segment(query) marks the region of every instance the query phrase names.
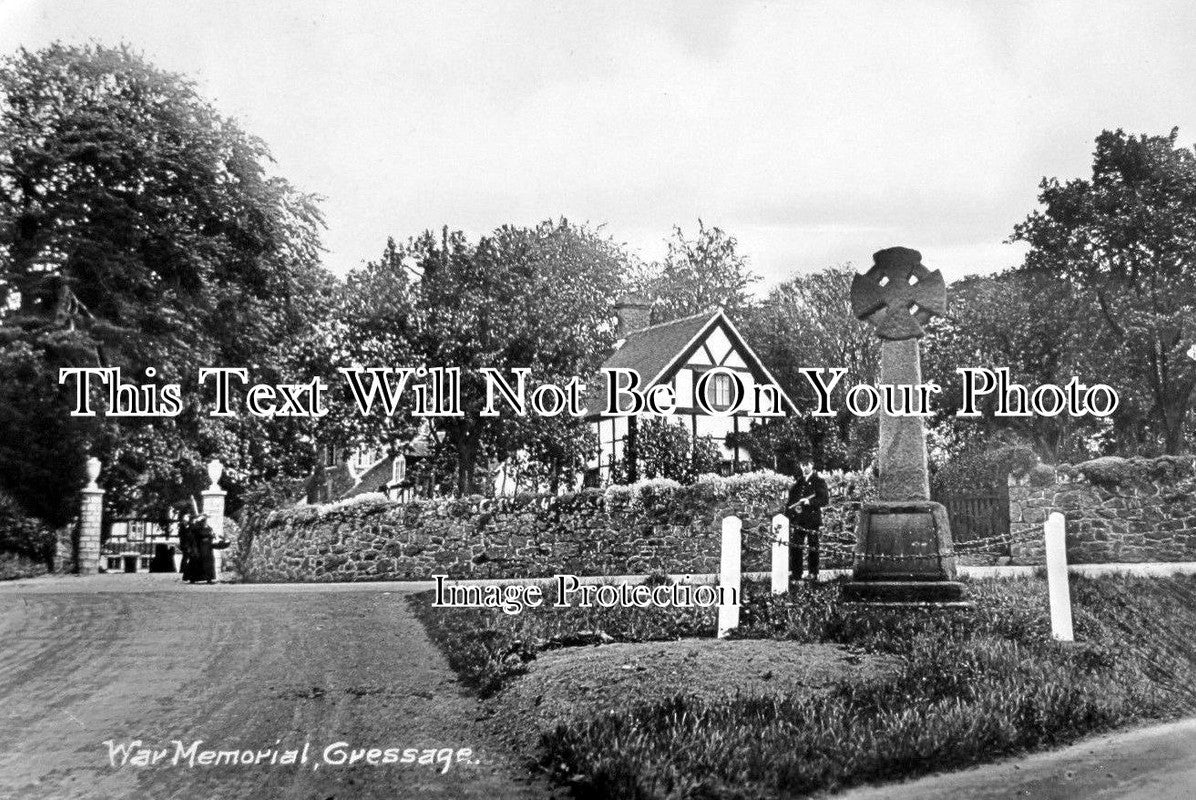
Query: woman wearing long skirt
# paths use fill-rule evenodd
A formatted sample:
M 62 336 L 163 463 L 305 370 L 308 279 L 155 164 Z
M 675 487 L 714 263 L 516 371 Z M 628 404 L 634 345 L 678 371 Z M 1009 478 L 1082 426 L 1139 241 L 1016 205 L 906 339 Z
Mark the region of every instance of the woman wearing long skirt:
M 179 546 L 182 557 L 180 568 L 182 580 L 193 583 L 196 579 L 197 567 L 197 548 L 198 544 L 197 537 L 197 527 L 195 517 L 188 511 L 183 514 L 179 526 Z
M 215 582 L 216 576 L 214 550 L 228 548 L 229 542 L 225 541 L 216 541 L 214 534 L 205 517 L 201 515 L 196 519 L 195 530 L 195 574 L 194 581 L 205 581 L 210 584 Z

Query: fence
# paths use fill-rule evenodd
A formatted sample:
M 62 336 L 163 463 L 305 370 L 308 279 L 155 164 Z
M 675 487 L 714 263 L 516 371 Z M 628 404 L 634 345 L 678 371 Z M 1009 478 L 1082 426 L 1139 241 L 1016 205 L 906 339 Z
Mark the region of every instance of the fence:
M 965 545 L 983 540 L 992 541 L 1008 537 L 1010 530 L 1009 497 L 1000 494 L 978 495 L 946 496 L 940 500 L 946 508 L 951 528 L 953 541 L 958 545 Z M 1007 541 L 1003 552 L 999 553 L 989 550 L 991 554 L 1010 555 Z

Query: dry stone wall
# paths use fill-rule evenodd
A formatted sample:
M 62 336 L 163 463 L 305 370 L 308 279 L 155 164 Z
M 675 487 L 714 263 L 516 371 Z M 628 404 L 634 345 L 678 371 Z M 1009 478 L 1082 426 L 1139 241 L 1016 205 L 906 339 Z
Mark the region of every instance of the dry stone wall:
M 1065 514 L 1068 563 L 1196 561 L 1196 477 L 1191 459 L 1172 457 L 1152 459 L 1106 457 L 1075 465 L 1061 465 L 1056 468 L 1040 465 L 1026 474 L 1009 477 L 1010 512 L 1013 564 L 1044 564 L 1043 522 L 1053 510 Z
M 243 579 L 260 582 L 305 581 L 309 582 L 426 579 L 438 573 L 457 578 L 548 577 L 557 573 L 600 575 L 637 574 L 660 570 L 675 574 L 710 573 L 718 570 L 722 518 L 733 514 L 743 519 L 744 570 L 768 570 L 771 517 L 782 507 L 790 479 L 774 473 L 755 473 L 727 478 L 711 478 L 683 488 L 666 481 L 647 481 L 635 486 L 586 491 L 561 497 L 525 496 L 515 498 L 420 501 L 403 504 L 368 495 L 333 505 L 303 506 L 275 512 L 242 528 Z

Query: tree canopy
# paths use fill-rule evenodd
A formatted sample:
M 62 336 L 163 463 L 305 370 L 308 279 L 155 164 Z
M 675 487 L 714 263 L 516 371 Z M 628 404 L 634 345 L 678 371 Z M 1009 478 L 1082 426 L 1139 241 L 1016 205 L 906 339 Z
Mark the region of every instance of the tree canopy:
M 750 270 L 746 257 L 739 251 L 737 239 L 716 226 L 707 227 L 699 218 L 697 235 L 689 239 L 680 227 L 674 227 L 673 234 L 667 241 L 667 254 L 662 263 L 649 265 L 638 277 L 639 287 L 654 303 L 653 319 L 655 323 L 667 322 L 721 306 L 734 316 L 751 305 L 750 287 L 760 279 Z
M 270 154 L 264 143 L 216 111 L 186 79 L 154 67 L 129 47 L 51 45 L 39 51 L 21 50 L 0 68 L 0 366 L 5 388 L 0 405 L 0 484 L 42 516 L 60 522 L 69 511 L 67 500 L 79 484 L 85 450 L 108 462 L 109 504 L 127 511 L 135 503 L 161 508 L 196 482 L 206 458 L 221 456 L 233 486 L 294 467 L 294 431 L 244 420 L 212 420 L 190 403 L 178 418 L 124 420 L 70 418 L 57 379 L 58 366 L 120 366 L 127 381 L 193 385 L 199 366 L 247 366 L 261 379 L 278 378 L 285 370 L 287 344 L 305 329 L 327 295 L 329 278 L 319 265 L 321 217 L 314 199 L 268 173 Z
M 1125 405 L 1124 419 L 1138 419 L 1139 449 L 1159 448 L 1172 455 L 1184 447 L 1184 429 L 1191 393 L 1196 384 L 1196 363 L 1184 354 L 1196 339 L 1196 154 L 1191 147 L 1177 146 L 1178 128 L 1165 136 L 1129 135 L 1121 130 L 1103 132 L 1097 137 L 1091 178 L 1062 182 L 1051 177 L 1040 184 L 1040 207 L 1015 228 L 1013 238 L 1030 246 L 1022 271 L 1063 283 L 1084 301 L 1085 343 L 1087 352 L 1100 358 Z
M 540 457 L 545 480 L 554 484 L 583 465 L 590 432 L 582 422 L 566 418 L 521 420 L 503 405 L 499 417 L 481 416 L 487 393 L 482 368 L 494 368 L 514 386 L 516 368 L 530 369 L 528 391 L 545 382 L 559 383 L 595 372 L 613 342 L 610 307 L 626 282 L 629 260 L 625 252 L 601 232 L 560 219 L 529 227 L 503 226 L 472 244 L 462 231 L 427 232 L 399 247 L 390 242 L 381 260 L 349 275 L 340 309 L 346 340 L 345 350 L 364 363 L 458 367 L 461 371 L 462 417 L 433 419 L 434 436 L 451 454 L 457 473 L 453 482 L 459 493 L 476 491 L 478 468 L 522 450 Z M 359 439 L 382 445 L 393 444 L 398 422 L 379 419 L 362 423 Z

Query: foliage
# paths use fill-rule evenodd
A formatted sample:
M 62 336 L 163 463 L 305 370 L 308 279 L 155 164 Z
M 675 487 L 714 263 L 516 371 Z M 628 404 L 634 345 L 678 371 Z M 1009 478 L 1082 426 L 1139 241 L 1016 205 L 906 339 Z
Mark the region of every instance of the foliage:
M 200 481 L 205 461 L 217 455 L 226 463 L 233 508 L 244 484 L 303 466 L 303 428 L 291 423 L 263 425 L 259 419 L 209 417 L 185 391 L 183 412 L 174 418 L 69 418 L 70 392 L 58 386 L 59 366 L 121 367 L 125 381 L 194 386 L 199 366 L 250 366 L 259 381 L 284 377 L 288 344 L 315 316 L 329 279 L 319 266 L 321 220 L 314 198 L 267 174 L 268 148 L 202 99 L 189 81 L 154 67 L 127 47 L 52 45 L 36 52 L 21 50 L 0 67 L 0 372 L 5 390 L 0 399 L 0 482 L 40 516 L 57 523 L 67 518 L 87 451 L 105 461 L 106 503 L 114 511 L 162 511 Z
M 811 455 L 825 468 L 860 469 L 872 461 L 877 439 L 876 419 L 851 416 L 841 399 L 846 389 L 859 383 L 875 383 L 879 372 L 880 343 L 870 325 L 855 318 L 851 308 L 850 291 L 855 271 L 849 264 L 797 276 L 773 289 L 762 303 L 752 308 L 743 321 L 744 335 L 786 393 L 804 413 L 800 417 L 769 421 L 744 443 L 757 461 L 782 471 L 796 470 L 795 454 Z M 797 371 L 803 367 L 847 370 L 832 394 L 836 416 L 832 418 L 816 418 L 807 413 L 816 406 L 817 396 L 809 381 Z
M 555 495 L 563 487 L 572 487 L 576 476 L 584 470 L 589 460 L 598 451 L 598 437 L 594 426 L 581 419 L 564 415 L 552 417 L 526 417 L 512 420 L 519 430 L 512 438 L 523 443 L 521 449 L 506 461 L 515 469 L 519 484 L 533 491 L 546 491 Z
M 658 324 L 696 314 L 721 305 L 733 317 L 750 304 L 750 287 L 760 279 L 751 272 L 746 257 L 739 253 L 737 239 L 717 227 L 707 227 L 699 218 L 697 235 L 689 240 L 680 227 L 675 227 L 663 262 L 652 266 L 650 277 L 640 279 L 642 291 L 654 301 L 653 321 Z
M 1194 469 L 1193 461 L 1189 458 L 1173 456 L 1163 456 L 1151 459 L 1138 457 L 1128 459 L 1117 457 L 1107 456 L 1080 463 L 1071 467 L 1061 466 L 1058 470 L 1064 474 L 1081 475 L 1094 484 L 1109 487 L 1115 487 L 1140 482 L 1156 482 L 1172 484 L 1193 475 Z
M 802 586 L 787 598 L 772 597 L 766 585 L 747 584 L 739 637 L 834 643 L 900 657 L 894 673 L 867 683 L 842 683 L 824 695 L 801 688 L 779 697 L 678 698 L 661 703 L 625 706 L 541 732 L 539 763 L 556 779 L 584 797 L 755 797 L 800 795 L 864 782 L 901 779 L 929 771 L 961 767 L 1029 749 L 1060 745 L 1085 735 L 1138 721 L 1196 712 L 1196 617 L 1193 613 L 1196 577 L 1148 578 L 1116 577 L 1076 580 L 1073 585 L 1077 645 L 1065 648 L 1050 640 L 1045 581 L 1040 578 L 971 582 L 972 610 L 862 608 L 838 602 L 836 584 Z M 582 630 L 591 636 L 578 642 L 651 640 L 714 635 L 713 610 L 697 615 L 658 609 L 529 609 L 514 617 L 482 611 L 468 618 L 412 600 L 432 637 L 473 684 L 493 692 L 525 670 L 536 654 Z M 499 654 L 517 652 L 518 669 L 495 669 Z
M 351 275 L 340 310 L 345 337 L 340 352 L 367 365 L 400 364 L 458 367 L 461 371 L 461 417 L 436 419 L 433 434 L 456 469 L 455 488 L 460 495 L 476 492 L 480 467 L 525 449 L 544 459 L 545 473 L 556 479 L 582 458 L 588 446 L 586 425 L 562 419 L 549 430 L 522 423 L 499 399 L 499 416 L 481 416 L 488 395 L 482 368 L 494 368 L 514 386 L 514 368 L 529 368 L 527 394 L 548 381 L 563 385 L 568 379 L 593 373 L 613 341 L 609 317 L 610 298 L 624 282 L 629 258 L 612 240 L 597 231 L 560 219 L 528 228 L 502 226 L 472 245 L 463 232 L 445 229 L 439 238 L 427 232 L 399 247 L 390 241 L 382 259 Z M 363 420 L 355 434 L 360 442 L 389 446 L 400 431 L 393 420 L 382 418 Z
M 764 465 L 779 472 L 796 475 L 803 460 L 811 460 L 819 470 L 852 469 L 871 463 L 875 436 L 855 436 L 850 444 L 842 439 L 836 421 L 807 414 L 752 422 L 748 429 L 730 437 L 729 444 L 746 449 L 753 463 Z M 875 420 L 861 420 L 851 427 L 858 432 L 876 428 Z
M 54 556 L 56 538 L 54 532 L 47 527 L 38 519 L 29 515 L 19 503 L 6 493 L 0 491 L 0 553 L 17 553 L 49 565 Z
M 1073 375 L 1089 385 L 1105 381 L 1108 373 L 1089 358 L 1091 327 L 1086 321 L 1085 300 L 1073 287 L 1049 275 L 1019 270 L 990 276 L 968 276 L 948 288 L 949 314 L 931 319 L 922 346 L 924 380 L 937 383 L 944 390 L 935 400 L 936 415 L 930 420 L 935 436 L 952 455 L 986 441 L 991 447 L 1014 441 L 1030 443 L 1045 461 L 1086 457 L 1092 437 L 1100 430 L 1101 422 L 1094 417 L 1073 417 L 1066 413 L 1055 416 L 1002 417 L 997 415 L 998 392 L 979 398 L 980 418 L 960 418 L 955 413 L 962 405 L 962 378 L 955 370 L 967 367 L 1008 368 L 1011 382 L 1024 385 L 1031 391 L 1041 384 L 1066 385 Z
M 1196 384 L 1196 364 L 1184 354 L 1196 339 L 1196 310 L 1191 299 L 1196 295 L 1196 152 L 1187 147 L 1177 147 L 1178 128 L 1166 136 L 1131 136 L 1120 130 L 1103 132 L 1097 137 L 1091 179 L 1044 179 L 1040 185 L 1039 208 L 1014 230 L 1013 239 L 1030 245 L 1022 271 L 1045 276 L 1073 290 L 1086 303 L 1080 321 L 1085 327 L 1086 351 L 1102 375 L 1120 391 L 1126 410 L 1122 417 L 1145 424 L 1122 427 L 1123 438 L 1138 434 L 1138 447 L 1158 446 L 1169 455 L 1182 449 L 1190 396 Z
M 664 419 L 647 417 L 638 421 L 636 436 L 637 474 L 649 479 L 662 478 L 690 484 L 700 475 L 713 472 L 721 466 L 721 458 L 717 447 L 709 436 L 695 437 L 683 426 Z
M 931 477 L 932 497 L 972 494 L 1005 494 L 1009 474 L 1024 474 L 1036 465 L 1037 457 L 1032 449 L 1023 445 L 1013 445 L 989 446 L 981 442 L 964 449 L 948 462 L 934 471 Z
M 792 478 L 767 470 L 724 476 L 708 473 L 697 476 L 692 484 L 685 486 L 674 480 L 666 478 L 643 479 L 629 484 L 610 484 L 602 493 L 607 503 L 613 505 L 628 504 L 632 506 L 664 508 L 671 504 L 683 509 L 688 506 L 689 501 L 685 495 L 704 500 L 734 497 L 744 502 L 770 504 L 781 498 L 792 483 Z

